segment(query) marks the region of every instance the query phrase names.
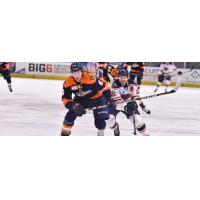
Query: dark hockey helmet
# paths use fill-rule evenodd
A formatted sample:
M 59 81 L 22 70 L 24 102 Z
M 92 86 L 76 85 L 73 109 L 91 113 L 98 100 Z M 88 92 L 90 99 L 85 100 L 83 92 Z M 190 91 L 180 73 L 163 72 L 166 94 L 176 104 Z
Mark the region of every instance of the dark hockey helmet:
M 0 65 L 8 64 L 8 62 L 0 62 Z
M 129 74 L 129 73 L 127 69 L 124 68 L 119 71 L 119 76 L 127 76 L 128 78 Z
M 121 69 L 123 69 L 123 64 L 122 66 L 121 64 L 117 66 L 117 68 L 120 72 Z
M 113 68 L 114 70 L 114 66 L 110 65 L 109 66 L 108 64 L 107 69 L 110 73 Z
M 72 63 L 70 67 L 70 71 L 73 73 L 73 72 L 82 71 L 82 67 L 80 63 L 76 62 Z
M 122 66 L 127 69 L 129 64 L 128 62 L 124 62 Z

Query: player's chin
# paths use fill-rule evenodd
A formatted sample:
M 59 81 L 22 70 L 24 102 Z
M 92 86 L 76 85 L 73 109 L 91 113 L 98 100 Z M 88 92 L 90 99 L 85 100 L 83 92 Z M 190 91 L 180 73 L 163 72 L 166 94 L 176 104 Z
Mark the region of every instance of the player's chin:
M 76 81 L 79 82 L 81 81 L 81 78 L 75 78 Z

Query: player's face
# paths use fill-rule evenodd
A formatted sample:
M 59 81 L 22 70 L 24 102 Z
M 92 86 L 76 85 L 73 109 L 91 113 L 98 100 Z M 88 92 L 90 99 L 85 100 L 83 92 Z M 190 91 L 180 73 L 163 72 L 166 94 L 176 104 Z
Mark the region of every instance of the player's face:
M 76 71 L 78 72 L 73 72 L 72 75 L 77 82 L 80 82 L 81 81 L 82 73 L 81 71 Z
M 97 66 L 100 68 L 103 68 L 104 66 L 105 65 L 101 63 Z
M 128 81 L 128 77 L 126 76 L 120 76 L 119 79 L 122 84 L 126 84 Z
M 127 68 L 128 68 L 128 64 L 124 64 L 124 67 Z
M 104 66 L 105 69 L 107 69 L 108 65 L 108 63 L 105 63 Z

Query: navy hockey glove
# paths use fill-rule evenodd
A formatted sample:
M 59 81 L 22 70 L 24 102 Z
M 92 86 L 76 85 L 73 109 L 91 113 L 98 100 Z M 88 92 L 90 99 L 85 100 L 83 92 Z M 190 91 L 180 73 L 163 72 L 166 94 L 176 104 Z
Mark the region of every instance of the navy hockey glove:
M 116 108 L 117 105 L 116 104 L 115 100 L 111 98 L 108 98 L 107 101 L 110 107 L 115 108 Z
M 132 102 L 128 102 L 126 106 L 124 108 L 125 112 L 128 112 L 126 113 L 130 115 L 139 108 L 138 107 L 138 106 L 136 102 L 134 101 Z
M 81 116 L 84 114 L 86 114 L 86 112 L 83 106 L 77 103 L 74 103 L 71 107 L 71 109 L 70 110 L 76 114 L 76 115 L 80 117 Z

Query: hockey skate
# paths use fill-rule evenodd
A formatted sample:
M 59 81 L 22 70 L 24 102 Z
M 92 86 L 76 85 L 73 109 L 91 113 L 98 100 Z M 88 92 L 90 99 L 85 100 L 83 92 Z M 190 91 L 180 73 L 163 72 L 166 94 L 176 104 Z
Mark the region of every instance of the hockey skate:
M 158 89 L 158 87 L 156 87 L 154 91 L 154 93 L 157 93 Z
M 12 88 L 11 84 L 8 84 L 9 91 L 12 92 Z
M 61 136 L 67 136 L 71 135 L 71 127 L 70 127 L 63 125 L 61 132 Z
M 99 128 L 97 135 L 98 136 L 104 136 L 104 129 L 100 130 Z
M 166 94 L 168 91 L 168 86 L 166 86 L 165 91 Z
M 118 123 L 116 123 L 116 127 L 114 129 L 114 135 L 116 136 L 120 136 L 120 132 Z
M 62 128 L 61 135 L 62 136 L 69 136 L 71 133 L 71 131 L 67 130 L 63 130 Z

